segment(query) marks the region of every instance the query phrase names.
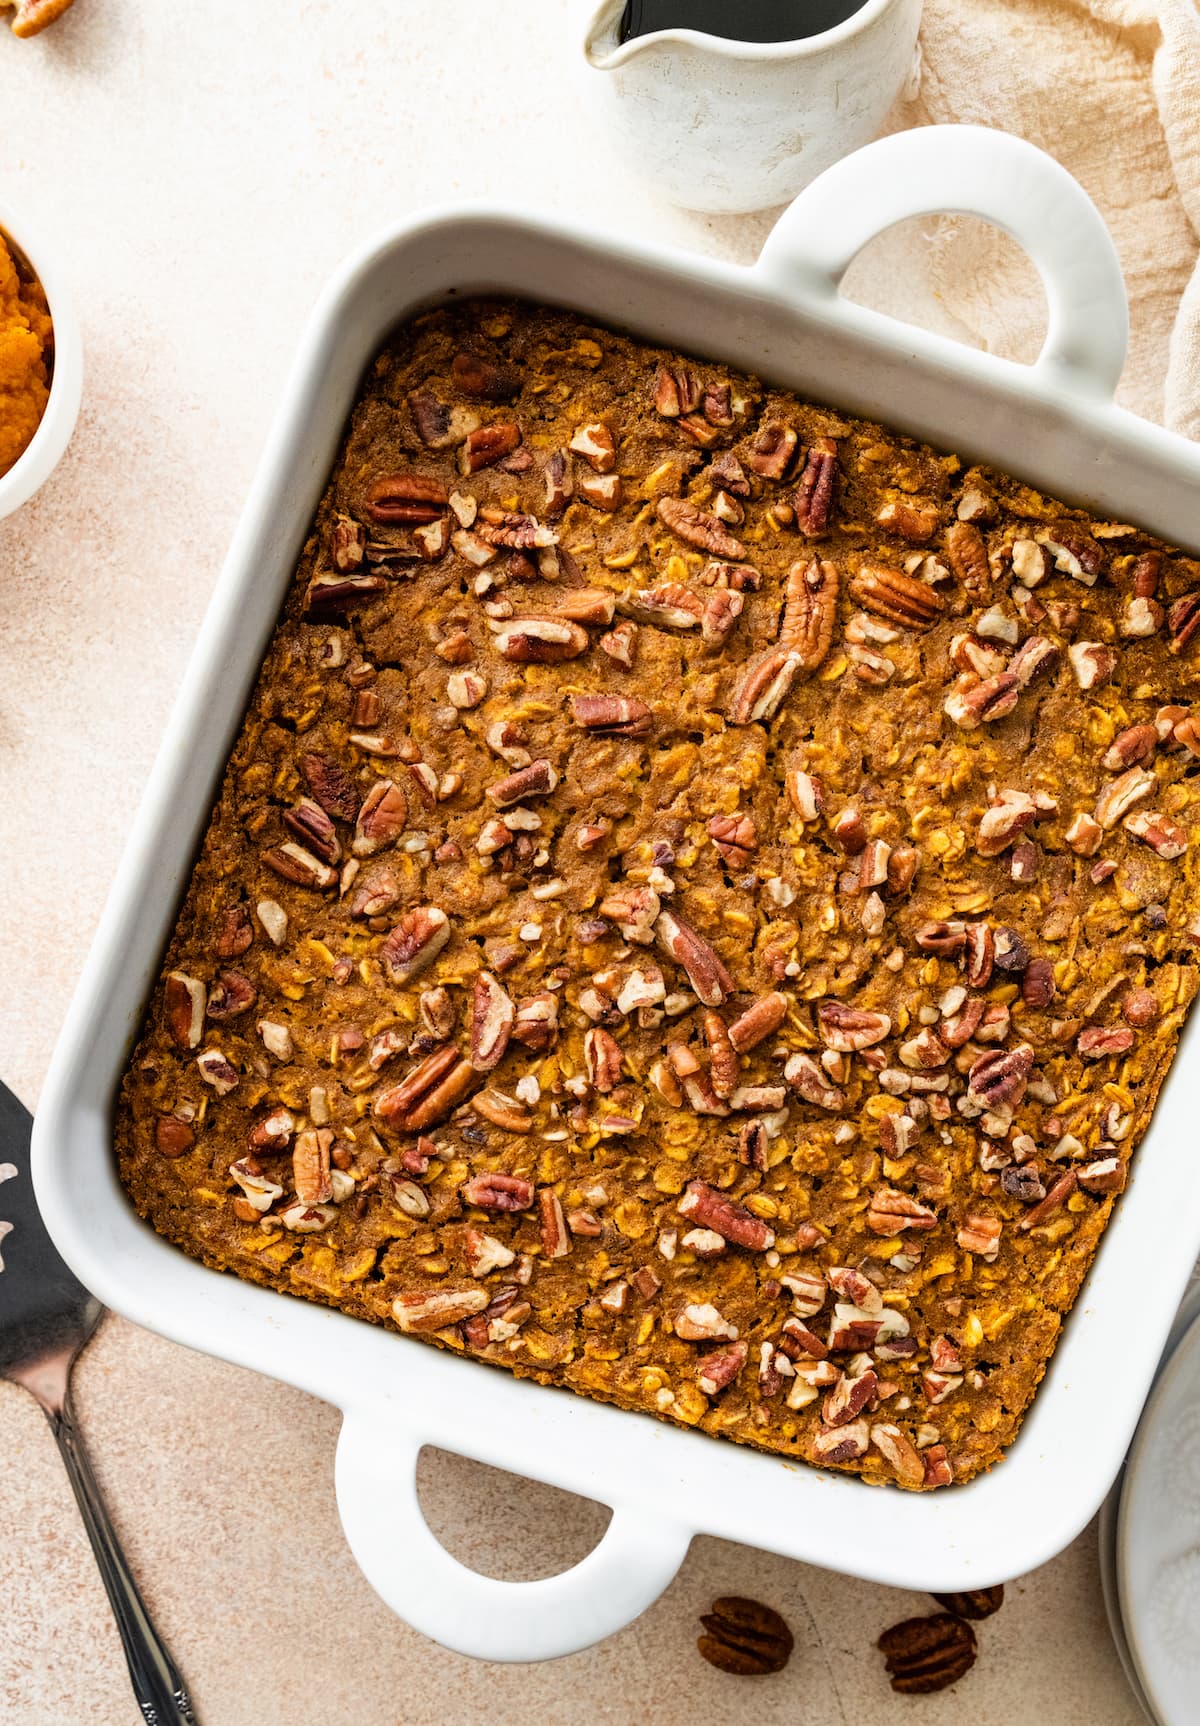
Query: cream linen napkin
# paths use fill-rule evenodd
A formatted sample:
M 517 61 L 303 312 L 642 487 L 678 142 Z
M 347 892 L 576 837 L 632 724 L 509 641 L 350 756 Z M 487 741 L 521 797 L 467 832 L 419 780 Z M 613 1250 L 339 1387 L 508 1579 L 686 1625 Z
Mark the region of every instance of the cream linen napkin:
M 894 116 L 903 125 L 955 121 L 999 127 L 1019 134 L 1054 155 L 1086 188 L 1108 221 L 1119 252 L 1130 297 L 1132 343 L 1119 397 L 1130 408 L 1196 439 L 1200 431 L 1200 0 L 927 0 L 921 38 L 924 67 L 919 97 Z M 931 296 L 948 330 L 970 342 L 1024 360 L 1035 358 L 1044 330 L 1044 301 L 1033 269 L 1011 241 L 978 223 L 947 218 L 877 243 L 902 250 L 914 304 Z M 875 298 L 859 273 L 863 297 Z M 869 253 L 855 270 L 870 272 Z

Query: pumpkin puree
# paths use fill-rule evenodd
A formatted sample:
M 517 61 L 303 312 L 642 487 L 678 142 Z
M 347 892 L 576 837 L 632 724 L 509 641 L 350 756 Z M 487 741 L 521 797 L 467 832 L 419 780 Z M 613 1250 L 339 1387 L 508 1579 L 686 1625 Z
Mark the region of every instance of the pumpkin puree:
M 52 326 L 43 291 L 38 283 L 25 280 L 18 274 L 13 257 L 0 236 L 0 477 L 9 470 L 31 442 L 46 405 L 49 392 L 48 357 L 50 351 Z

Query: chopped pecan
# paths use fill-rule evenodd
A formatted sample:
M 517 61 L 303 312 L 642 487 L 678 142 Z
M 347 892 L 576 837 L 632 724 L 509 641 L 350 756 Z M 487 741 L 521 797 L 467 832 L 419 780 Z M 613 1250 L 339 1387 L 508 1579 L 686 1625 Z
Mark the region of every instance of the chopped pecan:
M 1044 1198 L 1021 1218 L 1019 1228 L 1026 1232 L 1039 1226 L 1057 1211 L 1075 1189 L 1078 1181 L 1077 1171 L 1073 1168 L 1065 1171 L 1057 1178 L 1046 1193 Z
M 578 624 L 567 619 L 544 616 L 512 617 L 495 629 L 494 643 L 498 652 L 505 658 L 517 663 L 555 663 L 575 658 L 587 650 L 588 644 L 587 632 Z
M 277 875 L 295 884 L 324 890 L 334 886 L 338 879 L 337 872 L 301 846 L 290 841 L 263 853 L 263 862 Z
M 902 497 L 886 501 L 877 510 L 875 520 L 878 526 L 914 544 L 924 543 L 931 537 L 938 525 L 940 517 L 938 506 L 932 502 Z M 950 535 L 952 528 L 947 535 L 948 549 Z
M 712 1351 L 702 1357 L 697 1370 L 697 1381 L 700 1389 L 706 1396 L 715 1396 L 732 1384 L 744 1366 L 748 1355 L 748 1344 L 742 1340 L 732 1344 L 729 1348 Z
M 554 1259 L 567 1256 L 573 1248 L 559 1196 L 552 1187 L 543 1187 L 538 1193 L 539 1227 L 543 1251 L 547 1258 Z
M 220 1022 L 234 1018 L 247 1011 L 255 1002 L 257 993 L 254 986 L 242 973 L 230 969 L 220 973 L 217 979 L 209 989 L 206 1010 L 207 1016 L 211 1021 Z
M 1000 791 L 980 822 L 975 846 L 982 857 L 996 857 L 1016 841 L 1022 832 L 1036 820 L 1039 812 L 1032 796 L 1020 790 L 1006 789 Z
M 486 788 L 486 796 L 499 808 L 508 809 L 529 799 L 538 799 L 550 796 L 558 784 L 558 773 L 548 759 L 538 758 Z
M 854 1461 L 866 1454 L 871 1439 L 868 1421 L 864 1418 L 845 1426 L 819 1429 L 811 1441 L 811 1453 L 813 1460 L 819 1463 L 833 1464 Z
M 595 1027 L 586 1031 L 584 1039 L 584 1058 L 589 1081 L 602 1094 L 610 1093 L 620 1081 L 622 1066 L 622 1054 L 620 1046 L 608 1031 Z
M 335 864 L 340 860 L 341 850 L 336 831 L 329 816 L 315 800 L 305 798 L 293 807 L 283 811 L 283 823 L 308 850 L 327 864 Z
M 480 425 L 479 416 L 471 410 L 458 406 L 451 407 L 442 403 L 431 391 L 424 390 L 411 393 L 408 399 L 417 433 L 427 447 L 438 451 L 455 447 Z
M 709 1080 L 715 1095 L 722 1100 L 727 1100 L 734 1095 L 739 1075 L 740 1063 L 724 1021 L 715 1010 L 707 1009 L 702 1016 L 702 1028 L 710 1059 Z
M 901 1428 L 891 1423 L 875 1423 L 870 1430 L 871 1442 L 893 1469 L 897 1479 L 903 1485 L 916 1490 L 924 1485 L 924 1465 L 919 1452 Z
M 497 1090 L 485 1090 L 472 1099 L 472 1107 L 482 1118 L 504 1131 L 519 1135 L 527 1133 L 532 1128 L 533 1118 L 529 1111 L 515 1099 Z
M 1200 628 L 1200 590 L 1182 596 L 1172 604 L 1167 615 L 1167 621 L 1170 638 L 1168 645 L 1170 653 L 1179 654 L 1186 650 Z
M 467 1094 L 477 1078 L 469 1062 L 461 1057 L 453 1044 L 447 1043 L 431 1052 L 400 1083 L 377 1096 L 373 1108 L 374 1115 L 401 1132 L 421 1132 L 447 1118 Z
M 935 1211 L 893 1188 L 881 1187 L 873 1193 L 866 1216 L 867 1227 L 877 1234 L 888 1235 L 910 1229 L 925 1230 L 935 1227 L 938 1219 Z
M 1049 554 L 1057 569 L 1089 587 L 1094 585 L 1104 563 L 1104 552 L 1091 536 L 1074 530 L 1067 525 L 1061 524 L 1055 527 L 1038 529 L 1034 538 Z
M 746 450 L 746 465 L 754 472 L 764 478 L 777 481 L 784 477 L 798 447 L 798 437 L 793 428 L 779 420 L 767 418 L 758 429 Z
M 684 368 L 670 369 L 665 365 L 660 365 L 656 376 L 654 397 L 656 410 L 663 418 L 676 418 L 692 413 L 699 407 L 702 397 L 702 390 L 699 380 Z
M 471 1032 L 471 1066 L 478 1072 L 489 1072 L 499 1064 L 508 1045 L 515 1020 L 515 1005 L 497 979 L 486 970 L 476 976 L 473 988 Z
M 323 617 L 331 615 L 343 615 L 351 608 L 362 603 L 387 589 L 389 583 L 384 575 L 361 573 L 323 573 L 314 576 L 307 587 L 305 598 L 305 613 L 310 617 Z
M 874 1046 L 888 1036 L 892 1027 L 891 1016 L 879 1011 L 853 1008 L 839 1001 L 825 1001 L 817 1008 L 820 1034 L 827 1047 L 842 1052 L 854 1052 Z
M 1137 810 L 1125 817 L 1123 824 L 1126 830 L 1166 860 L 1174 860 L 1182 856 L 1189 846 L 1188 831 L 1157 810 Z
M 201 1077 L 220 1097 L 229 1094 L 238 1086 L 240 1076 L 238 1071 L 219 1049 L 214 1048 L 203 1051 L 195 1060 Z
M 514 451 L 522 441 L 521 428 L 511 421 L 482 426 L 469 432 L 462 444 L 459 459 L 460 472 L 467 477 L 497 463 Z
M 733 724 L 741 725 L 772 718 L 789 692 L 801 669 L 802 657 L 798 652 L 778 646 L 749 660 L 730 701 L 729 718 Z
M 736 1340 L 738 1334 L 737 1327 L 726 1321 L 716 1307 L 710 1303 L 695 1303 L 684 1306 L 674 1319 L 673 1326 L 676 1335 L 686 1341 L 703 1341 L 723 1339 Z M 633 1280 L 636 1286 L 638 1279 L 636 1275 Z
M 1095 820 L 1104 831 L 1110 829 L 1123 819 L 1135 803 L 1148 796 L 1155 787 L 1156 781 L 1153 774 L 1139 767 L 1133 767 L 1108 784 L 1098 797 L 1094 813 Z
M 882 565 L 863 563 L 849 584 L 851 593 L 865 609 L 890 621 L 912 629 L 927 629 L 938 620 L 944 609 L 944 602 L 931 586 L 903 572 Z
M 459 1188 L 460 1196 L 465 1204 L 478 1208 L 498 1212 L 517 1212 L 529 1209 L 534 1202 L 534 1189 L 530 1181 L 523 1178 L 498 1171 L 474 1175 Z
M 979 1213 L 969 1213 L 955 1235 L 957 1244 L 965 1251 L 978 1255 L 986 1261 L 992 1261 L 998 1256 L 1003 1224 L 1002 1219 Z
M 181 1049 L 193 1049 L 199 1046 L 203 1032 L 207 995 L 205 984 L 186 973 L 176 971 L 168 974 L 164 987 L 164 1016 L 168 1031 L 177 1047 Z
M 744 1207 L 729 1199 L 702 1181 L 692 1180 L 688 1185 L 678 1207 L 680 1214 L 713 1231 L 732 1244 L 754 1251 L 767 1251 L 774 1245 L 774 1232 L 763 1222 Z
M 844 1092 L 831 1083 L 823 1068 L 810 1056 L 802 1052 L 794 1052 L 788 1059 L 783 1073 L 788 1083 L 803 1100 L 831 1112 L 838 1112 L 844 1105 L 846 1100 Z
M 746 1053 L 775 1032 L 782 1023 L 787 1011 L 787 997 L 777 990 L 757 998 L 742 1012 L 729 1028 L 729 1040 L 737 1053 Z
M 654 938 L 655 924 L 660 914 L 661 904 L 657 893 L 651 886 L 618 886 L 601 901 L 598 910 L 599 916 L 616 923 L 625 939 L 639 945 L 650 945 Z
M 1025 1093 L 1033 1064 L 1034 1052 L 1029 1044 L 1020 1044 L 1010 1050 L 1000 1049 L 990 1050 L 977 1058 L 969 1069 L 967 1099 L 971 1104 L 990 1111 L 1016 1107 Z
M 837 1383 L 823 1401 L 822 1417 L 827 1427 L 846 1426 L 856 1420 L 877 1398 L 880 1378 L 871 1366 L 858 1373 L 842 1372 Z
M 394 1318 L 401 1331 L 420 1334 L 436 1332 L 459 1323 L 488 1306 L 490 1297 L 486 1290 L 477 1288 L 455 1289 L 440 1288 L 435 1290 L 423 1289 L 403 1292 L 394 1299 L 392 1309 Z
M 706 829 L 721 856 L 737 868 L 745 867 L 751 860 L 752 854 L 757 848 L 757 832 L 753 817 L 745 814 L 737 815 L 720 815 L 710 818 Z
M 694 930 L 671 912 L 662 910 L 655 921 L 655 933 L 664 950 L 684 969 L 698 998 L 706 1006 L 719 1007 L 733 992 L 733 982 L 727 970 L 712 947 Z
M 822 437 L 815 440 L 807 451 L 793 500 L 797 528 L 809 538 L 822 537 L 828 530 L 833 504 L 837 473 L 838 446 L 834 440 Z
M 1042 636 L 1035 635 L 1029 637 L 1017 650 L 1008 665 L 1008 672 L 1017 678 L 1019 687 L 1024 689 L 1043 671 L 1053 668 L 1061 658 L 1061 652 L 1057 644 Z
M 1080 690 L 1087 691 L 1108 682 L 1116 668 L 1118 657 L 1114 650 L 1102 643 L 1091 641 L 1074 642 L 1068 647 L 1067 654 Z
M 547 991 L 525 998 L 517 1003 L 511 1034 L 512 1039 L 537 1052 L 546 1052 L 554 1046 L 558 1032 L 558 996 Z
M 314 799 L 328 815 L 353 823 L 358 815 L 361 798 L 352 781 L 340 765 L 326 757 L 310 752 L 303 755 L 300 762 L 302 772 Z
M 1126 1053 L 1132 1046 L 1135 1034 L 1131 1028 L 1115 1027 L 1087 1027 L 1079 1033 L 1076 1047 L 1082 1059 L 1097 1060 Z
M 569 442 L 569 449 L 582 456 L 591 468 L 598 473 L 609 473 L 616 466 L 616 441 L 610 427 L 601 421 L 594 421 L 578 427 Z
M 695 545 L 718 557 L 738 561 L 746 557 L 745 549 L 741 542 L 729 534 L 717 518 L 701 510 L 688 500 L 669 496 L 658 499 L 656 513 L 665 526 L 687 543 Z
M 446 944 L 451 934 L 451 926 L 446 913 L 436 906 L 416 905 L 405 912 L 380 949 L 380 958 L 392 983 L 405 984 L 429 966 Z
M 307 1129 L 297 1135 L 293 1150 L 293 1172 L 297 1198 L 307 1205 L 317 1205 L 327 1203 L 333 1194 L 330 1157 L 334 1134 L 330 1128 Z
M 1016 706 L 1021 687 L 1017 676 L 1010 670 L 972 684 L 960 684 L 953 688 L 943 704 L 944 711 L 962 729 L 973 729 L 982 724 L 995 722 L 1011 713 Z

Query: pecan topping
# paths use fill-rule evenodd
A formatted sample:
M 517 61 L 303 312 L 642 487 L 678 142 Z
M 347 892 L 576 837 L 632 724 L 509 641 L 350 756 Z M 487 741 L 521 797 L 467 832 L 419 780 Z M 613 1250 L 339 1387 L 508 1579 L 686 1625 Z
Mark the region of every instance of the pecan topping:
M 1104 556 L 1101 549 L 1089 535 L 1075 531 L 1066 525 L 1036 530 L 1035 539 L 1050 555 L 1056 568 L 1089 587 L 1094 585 L 1104 563 Z
M 846 1099 L 844 1092 L 831 1083 L 823 1068 L 810 1056 L 802 1052 L 796 1052 L 789 1057 L 785 1066 L 784 1075 L 788 1083 L 803 1100 L 831 1112 L 837 1112 L 844 1106 Z
M 982 598 L 991 587 L 991 570 L 984 541 L 979 529 L 967 520 L 958 520 L 947 529 L 945 537 L 946 551 L 955 574 L 972 598 Z
M 707 1396 L 716 1396 L 734 1382 L 745 1363 L 749 1352 L 749 1345 L 742 1340 L 724 1349 L 711 1351 L 701 1359 L 697 1371 L 697 1382 L 700 1389 Z
M 754 1251 L 766 1251 L 774 1245 L 774 1232 L 763 1222 L 744 1207 L 729 1199 L 702 1181 L 694 1180 L 689 1183 L 678 1205 L 680 1214 L 713 1231 L 730 1243 Z
M 494 465 L 513 452 L 523 440 L 519 425 L 508 422 L 482 426 L 471 431 L 463 441 L 458 464 L 462 475 L 468 476 Z
M 368 514 L 376 523 L 415 526 L 434 522 L 443 514 L 448 505 L 448 494 L 444 484 L 438 477 L 403 471 L 382 476 L 374 481 L 367 491 L 365 505 Z
M 423 443 L 430 449 L 441 450 L 455 447 L 480 425 L 479 415 L 464 407 L 444 405 L 429 389 L 410 393 L 408 400 L 417 432 Z
M 892 1468 L 899 1483 L 913 1489 L 922 1487 L 924 1483 L 924 1465 L 920 1454 L 902 1429 L 890 1423 L 875 1423 L 870 1430 L 871 1442 Z
M 423 1289 L 401 1293 L 393 1302 L 392 1311 L 399 1329 L 404 1332 L 420 1334 L 436 1332 L 459 1323 L 488 1306 L 490 1298 L 486 1290 L 477 1288 L 455 1289 L 442 1288 L 434 1290 Z
M 757 848 L 757 833 L 753 817 L 749 815 L 719 815 L 710 818 L 706 829 L 721 856 L 737 868 L 745 867 L 751 860 L 752 854 Z
M 882 503 L 876 514 L 876 523 L 888 531 L 914 544 L 922 544 L 930 538 L 938 525 L 940 517 L 937 505 L 909 498 L 899 498 Z
M 368 858 L 400 838 L 407 820 L 407 800 L 400 787 L 388 778 L 376 778 L 357 813 L 354 829 L 354 843 L 351 848 L 357 858 Z
M 729 1041 L 738 1053 L 746 1053 L 775 1032 L 782 1023 L 787 1011 L 787 997 L 778 991 L 757 997 L 728 1028 Z
M 793 686 L 802 665 L 802 656 L 798 652 L 777 646 L 749 661 L 731 699 L 729 717 L 733 724 L 740 725 L 772 718 Z
M 977 835 L 976 848 L 982 857 L 996 857 L 1013 844 L 1024 830 L 1036 820 L 1039 812 L 1032 796 L 1022 791 L 1009 789 L 1000 791 L 997 797 L 980 821 Z
M 512 1000 L 497 979 L 485 970 L 476 977 L 473 989 L 471 1033 L 471 1066 L 478 1072 L 488 1072 L 498 1065 L 507 1047 L 515 1020 L 516 1009 Z
M 322 807 L 313 800 L 306 798 L 284 812 L 282 818 L 285 825 L 307 849 L 327 864 L 335 864 L 340 860 L 341 849 L 333 823 Z
M 429 966 L 448 941 L 452 929 L 445 912 L 435 906 L 416 905 L 407 910 L 381 947 L 380 958 L 392 982 L 403 985 Z
M 296 884 L 324 890 L 335 885 L 338 879 L 336 871 L 298 844 L 288 842 L 264 853 L 262 861 L 280 877 Z
M 353 823 L 359 811 L 360 796 L 349 776 L 336 762 L 315 753 L 306 753 L 301 758 L 301 769 L 314 799 L 328 815 Z
M 845 1426 L 823 1428 L 816 1433 L 811 1442 L 811 1454 L 814 1461 L 832 1465 L 856 1460 L 866 1454 L 870 1440 L 869 1425 L 865 1418 Z
M 209 1019 L 216 1022 L 232 1019 L 247 1011 L 256 1001 L 256 991 L 254 985 L 240 972 L 228 970 L 222 972 L 209 990 L 206 1011 Z
M 523 551 L 557 545 L 557 536 L 552 529 L 544 527 L 531 515 L 489 507 L 480 510 L 476 533 L 488 545 Z
M 502 1172 L 476 1174 L 461 1186 L 460 1195 L 464 1203 L 477 1208 L 500 1212 L 516 1212 L 530 1209 L 534 1200 L 534 1188 L 528 1180 Z
M 935 1211 L 893 1188 L 881 1187 L 872 1196 L 866 1216 L 867 1225 L 875 1234 L 888 1235 L 909 1229 L 926 1230 L 936 1226 L 937 1216 Z
M 486 796 L 500 808 L 508 808 L 529 799 L 539 799 L 551 795 L 558 783 L 558 773 L 548 759 L 539 758 L 516 770 L 505 778 L 486 788 Z
M 518 663 L 554 663 L 578 657 L 588 648 L 588 636 L 581 626 L 567 619 L 539 616 L 512 618 L 496 629 L 494 638 L 497 651 L 505 658 Z
M 784 607 L 779 632 L 779 645 L 801 656 L 797 673 L 810 674 L 823 663 L 831 643 L 836 618 L 839 578 L 836 564 L 813 557 L 793 563 L 787 578 Z
M 1132 726 L 1119 733 L 1102 759 L 1102 764 L 1108 772 L 1118 773 L 1135 765 L 1143 765 L 1151 759 L 1159 742 L 1155 725 L 1147 722 Z
M 973 729 L 984 723 L 993 723 L 1011 713 L 1016 706 L 1021 686 L 1015 673 L 1007 671 L 971 685 L 954 687 L 943 704 L 944 711 L 961 729 Z
M 575 722 L 586 730 L 611 733 L 631 737 L 642 736 L 650 731 L 654 713 L 647 703 L 636 698 L 595 694 L 578 694 L 572 697 L 572 716 Z
M 387 589 L 387 577 L 366 573 L 344 574 L 330 573 L 314 575 L 306 591 L 305 602 L 306 615 L 317 618 L 334 615 L 343 615 L 354 606 L 362 603 Z
M 420 1132 L 443 1121 L 463 1099 L 476 1081 L 476 1076 L 469 1062 L 461 1058 L 453 1044 L 447 1043 L 434 1050 L 398 1084 L 377 1096 L 373 1109 L 376 1117 L 387 1122 L 401 1132 Z
M 908 1619 L 885 1631 L 878 1640 L 893 1690 L 901 1694 L 929 1694 L 945 1689 L 962 1678 L 974 1663 L 977 1656 L 976 1638 L 969 1623 L 948 1612 L 921 1618 Z
M 673 1327 L 677 1336 L 686 1341 L 702 1341 L 737 1338 L 737 1327 L 725 1320 L 716 1307 L 709 1303 L 686 1305 L 675 1317 Z M 639 1273 L 633 1280 L 637 1285 Z
M 1094 815 L 1096 821 L 1102 829 L 1109 830 L 1123 819 L 1135 803 L 1146 797 L 1155 788 L 1156 782 L 1154 775 L 1139 767 L 1133 767 L 1106 786 L 1097 800 Z
M 499 366 L 473 353 L 464 350 L 456 353 L 451 363 L 451 375 L 455 384 L 464 394 L 497 403 L 509 401 L 519 393 L 521 387 L 519 374 L 512 368 Z
M 850 590 L 856 600 L 867 610 L 892 622 L 914 629 L 926 629 L 936 622 L 944 610 L 944 602 L 931 586 L 909 575 L 882 565 L 864 563 L 850 582 Z
M 821 1003 L 818 1009 L 819 1028 L 822 1039 L 828 1048 L 842 1052 L 853 1052 L 872 1047 L 889 1035 L 892 1025 L 891 1017 L 883 1012 L 852 1008 L 839 1001 L 827 1001 Z
M 185 973 L 176 971 L 167 975 L 164 988 L 164 1016 L 169 1033 L 178 1048 L 187 1050 L 197 1048 L 201 1040 L 206 1008 L 206 989 L 203 983 Z
M 1034 1052 L 1029 1044 L 1021 1044 L 1010 1050 L 999 1049 L 982 1054 L 969 1068 L 967 1099 L 981 1108 L 994 1111 L 1004 1108 L 1014 1108 L 1024 1096 L 1033 1064 Z
M 237 1070 L 218 1048 L 204 1051 L 195 1059 L 201 1078 L 220 1096 L 227 1095 L 237 1087 L 240 1076 Z
M 701 510 L 689 500 L 664 496 L 657 501 L 656 512 L 662 523 L 685 542 L 699 547 L 718 557 L 736 561 L 742 560 L 746 554 L 742 543 L 729 534 L 717 518 Z
M 639 945 L 650 945 L 654 938 L 654 926 L 660 912 L 660 900 L 656 891 L 649 887 L 622 886 L 615 889 L 602 900 L 598 908 L 599 915 L 617 924 L 625 939 Z
M 809 538 L 821 538 L 828 530 L 832 510 L 837 474 L 838 445 L 831 438 L 817 438 L 806 454 L 793 499 L 797 528 Z
M 663 910 L 658 916 L 655 925 L 655 933 L 664 949 L 685 971 L 699 1000 L 706 1006 L 719 1007 L 733 992 L 733 983 L 726 969 L 714 950 L 698 933 L 671 912 Z
M 307 1205 L 317 1205 L 327 1203 L 333 1194 L 330 1157 L 334 1134 L 330 1128 L 308 1129 L 297 1135 L 293 1151 L 293 1172 L 297 1198 Z
M 597 473 L 607 473 L 616 466 L 616 443 L 612 430 L 605 423 L 597 421 L 586 424 L 578 428 L 570 440 L 569 447 L 573 452 L 581 455 Z
M 1152 810 L 1138 810 L 1126 816 L 1123 823 L 1127 831 L 1140 840 L 1164 859 L 1174 860 L 1182 856 L 1188 848 L 1189 841 L 1186 830 L 1160 812 Z
M 555 615 L 560 618 L 585 625 L 596 626 L 605 625 L 612 621 L 615 607 L 615 597 L 609 590 L 593 588 L 578 588 L 564 593 L 558 601 Z
M 1125 1027 L 1089 1027 L 1080 1032 L 1077 1042 L 1077 1050 L 1084 1060 L 1099 1060 L 1115 1054 L 1124 1054 L 1132 1047 L 1134 1036 L 1133 1030 Z
M 757 430 L 746 451 L 746 465 L 755 473 L 766 479 L 777 481 L 784 477 L 798 446 L 798 437 L 793 428 L 778 420 L 768 418 Z
M 1200 627 L 1200 592 L 1192 592 L 1181 597 L 1172 604 L 1167 615 L 1169 635 L 1169 650 L 1174 654 L 1180 654 L 1188 648 Z
M 774 1610 L 754 1600 L 735 1595 L 715 1599 L 709 1612 L 700 1618 L 705 1634 L 698 1638 L 697 1647 L 704 1659 L 722 1671 L 736 1675 L 764 1675 L 780 1671 L 787 1665 L 795 1641 L 784 1619 Z
M 1117 655 L 1112 649 L 1099 642 L 1083 641 L 1073 643 L 1068 647 L 1067 654 L 1080 689 L 1086 691 L 1105 683 L 1110 679 L 1117 665 Z
M 584 1057 L 589 1082 L 602 1094 L 610 1093 L 620 1081 L 622 1065 L 622 1055 L 620 1046 L 609 1032 L 601 1028 L 591 1028 L 584 1035 Z
M 702 397 L 701 386 L 698 379 L 684 368 L 672 370 L 661 364 L 656 375 L 654 400 L 656 410 L 663 418 L 676 418 L 692 413 L 699 407 Z
M 552 1187 L 544 1187 L 538 1192 L 539 1228 L 543 1252 L 550 1259 L 566 1257 L 572 1250 L 572 1241 L 559 1197 Z

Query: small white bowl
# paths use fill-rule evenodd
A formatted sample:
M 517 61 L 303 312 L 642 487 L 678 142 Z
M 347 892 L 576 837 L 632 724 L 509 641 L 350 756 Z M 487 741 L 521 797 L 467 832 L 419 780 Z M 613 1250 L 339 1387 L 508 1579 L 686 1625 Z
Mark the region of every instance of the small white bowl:
M 0 201 L 0 235 L 18 251 L 44 288 L 54 333 L 54 355 L 50 391 L 42 418 L 29 445 L 8 471 L 0 476 L 0 520 L 13 513 L 35 493 L 59 462 L 72 436 L 80 406 L 83 374 L 81 334 L 73 302 L 53 252 L 24 218 Z

